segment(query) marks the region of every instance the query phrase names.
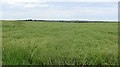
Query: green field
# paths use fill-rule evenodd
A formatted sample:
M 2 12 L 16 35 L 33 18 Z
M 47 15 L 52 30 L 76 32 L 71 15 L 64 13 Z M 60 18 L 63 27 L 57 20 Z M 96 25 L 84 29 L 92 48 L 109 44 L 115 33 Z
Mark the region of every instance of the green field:
M 118 64 L 118 23 L 69 23 L 49 22 L 44 22 L 24 21 L 3 21 L 2 24 L 2 56 L 3 64 L 27 64 L 54 65 L 71 65 L 88 64 L 86 65 L 93 64 L 93 65 L 100 64 L 107 64 L 111 65 Z
M 0 19 L 0 65 L 2 65 L 2 21 Z

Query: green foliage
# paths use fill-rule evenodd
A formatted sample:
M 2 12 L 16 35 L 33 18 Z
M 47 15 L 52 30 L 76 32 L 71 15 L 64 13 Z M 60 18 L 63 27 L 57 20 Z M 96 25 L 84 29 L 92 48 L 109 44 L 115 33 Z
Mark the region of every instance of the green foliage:
M 117 62 L 118 56 L 118 31 L 117 27 L 118 23 L 64 23 L 46 22 L 42 22 L 24 21 L 3 21 L 2 27 L 3 32 L 2 36 L 3 44 L 2 48 L 3 54 L 2 58 L 3 60 L 3 64 L 38 64 L 45 65 L 43 64 L 52 65 L 78 65 L 82 64 L 86 65 L 91 65 L 105 64 L 103 65 L 109 64 L 111 65 L 118 64 L 118 60 Z

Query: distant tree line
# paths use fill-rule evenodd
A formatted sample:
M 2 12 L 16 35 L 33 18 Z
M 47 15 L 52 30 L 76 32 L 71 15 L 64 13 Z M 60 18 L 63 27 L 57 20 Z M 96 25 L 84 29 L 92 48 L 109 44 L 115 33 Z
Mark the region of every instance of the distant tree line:
M 108 22 L 106 21 L 86 21 L 74 20 L 69 21 L 63 20 L 35 20 L 31 19 L 27 19 L 22 21 L 33 21 L 46 22 L 60 22 L 73 23 L 93 23 L 104 22 Z

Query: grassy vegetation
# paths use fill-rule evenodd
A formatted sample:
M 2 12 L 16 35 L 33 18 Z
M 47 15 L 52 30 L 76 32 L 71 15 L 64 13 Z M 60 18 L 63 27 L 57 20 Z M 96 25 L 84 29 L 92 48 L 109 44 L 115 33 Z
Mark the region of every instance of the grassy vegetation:
M 88 64 L 108 64 L 112 65 L 114 64 L 118 64 L 118 23 L 67 23 L 43 22 L 23 21 L 3 21 L 2 26 L 3 26 L 2 31 L 3 31 L 2 34 L 3 43 L 2 48 L 3 56 L 2 54 L 3 64 L 38 64 L 57 65 L 65 65 L 65 64 L 69 65 Z
M 2 21 L 0 19 L 0 65 L 2 65 Z

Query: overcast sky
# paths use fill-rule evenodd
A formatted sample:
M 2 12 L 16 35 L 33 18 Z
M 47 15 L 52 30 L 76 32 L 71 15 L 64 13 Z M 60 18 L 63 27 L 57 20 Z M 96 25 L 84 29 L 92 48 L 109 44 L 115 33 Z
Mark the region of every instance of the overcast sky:
M 29 18 L 34 19 L 63 19 L 64 21 L 64 19 L 68 20 L 66 19 L 73 20 L 71 19 L 78 20 L 110 20 L 108 21 L 113 20 L 118 20 L 118 1 L 120 0 L 2 0 L 0 3 L 0 8 L 3 8 L 1 9 L 0 10 L 0 15 L 2 15 L 2 17 L 0 17 L 0 19 L 31 19 Z

